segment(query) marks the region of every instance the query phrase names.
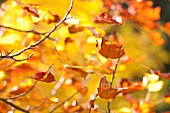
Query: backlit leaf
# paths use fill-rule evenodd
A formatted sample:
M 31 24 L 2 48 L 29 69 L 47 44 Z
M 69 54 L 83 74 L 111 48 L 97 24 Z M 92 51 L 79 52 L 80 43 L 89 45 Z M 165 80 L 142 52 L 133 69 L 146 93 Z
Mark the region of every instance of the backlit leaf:
M 96 22 L 100 22 L 110 24 L 116 24 L 121 25 L 122 23 L 122 18 L 118 16 L 112 16 L 108 14 L 105 12 L 99 15 L 98 16 Z
M 161 73 L 160 70 L 151 70 L 149 71 L 153 74 L 155 74 L 162 78 L 169 79 L 170 79 L 170 73 Z
M 122 45 L 114 44 L 109 43 L 105 38 L 102 38 L 101 49 L 100 48 L 99 52 L 103 57 L 108 58 L 114 59 L 119 58 L 123 56 L 125 53 L 123 48 L 122 50 Z
M 55 81 L 55 79 L 53 75 L 49 72 L 39 72 L 35 74 L 32 78 L 36 80 L 49 83 Z
M 88 74 L 87 72 L 86 72 L 80 68 L 72 67 L 66 67 L 66 68 L 70 74 L 73 74 L 77 76 L 85 78 Z
M 30 14 L 36 17 L 39 17 L 38 11 L 36 7 L 40 5 L 38 4 L 26 4 L 21 2 L 17 0 L 15 0 L 19 6 L 20 6 L 26 11 Z
M 108 85 L 108 83 L 106 79 L 106 76 L 105 76 L 102 78 L 101 79 L 99 83 L 99 87 L 97 88 L 98 92 L 98 95 L 102 98 L 110 100 L 114 99 L 116 96 L 117 94 L 118 96 L 117 89 L 115 89 Z
M 86 28 L 84 27 L 78 27 L 74 25 L 73 25 L 69 27 L 68 26 L 69 33 L 72 34 L 80 32 L 84 30 Z
M 141 82 L 130 82 L 128 79 L 124 78 L 125 79 L 120 79 L 119 82 L 120 88 L 118 88 L 119 91 L 124 94 L 131 93 L 135 91 L 142 90 L 145 88 L 143 87 Z
M 164 101 L 169 104 L 170 104 L 170 93 L 166 94 L 164 97 Z

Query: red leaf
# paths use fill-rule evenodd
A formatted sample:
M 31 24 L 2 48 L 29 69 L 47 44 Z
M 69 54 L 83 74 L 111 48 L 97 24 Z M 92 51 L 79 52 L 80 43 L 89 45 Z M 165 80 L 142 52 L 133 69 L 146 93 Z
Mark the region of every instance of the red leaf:
M 155 74 L 162 78 L 169 79 L 170 79 L 170 73 L 161 73 L 160 70 L 151 70 L 149 71 L 153 74 Z
M 117 89 L 115 89 L 108 85 L 108 83 L 106 79 L 106 76 L 105 76 L 100 80 L 99 87 L 98 89 L 97 87 L 98 93 L 98 95 L 102 98 L 110 100 L 114 99 L 119 93 L 117 93 Z
M 117 16 L 116 15 L 114 19 L 114 16 L 112 16 L 108 14 L 105 12 L 101 14 L 97 17 L 96 23 L 97 22 L 101 22 L 109 24 L 116 24 L 121 25 L 122 23 L 123 22 L 119 22 L 118 19 L 120 17 Z M 120 19 L 121 19 L 122 18 L 120 18 Z
M 36 80 L 49 83 L 55 81 L 55 79 L 53 75 L 49 72 L 39 72 L 35 74 L 32 78 Z
M 122 50 L 122 45 L 108 43 L 108 41 L 106 39 L 102 38 L 101 49 L 100 48 L 99 52 L 103 57 L 108 58 L 114 59 L 119 58 L 123 56 L 125 53 L 123 48 Z

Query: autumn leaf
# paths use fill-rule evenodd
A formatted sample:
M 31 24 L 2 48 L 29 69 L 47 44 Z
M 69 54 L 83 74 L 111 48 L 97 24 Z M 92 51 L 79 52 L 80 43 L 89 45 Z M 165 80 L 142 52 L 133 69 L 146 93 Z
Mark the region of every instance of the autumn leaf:
M 114 59 L 119 58 L 123 56 L 125 53 L 123 48 L 122 50 L 122 45 L 114 44 L 109 43 L 105 38 L 102 38 L 101 49 L 100 48 L 99 52 L 103 57 L 108 58 Z
M 38 11 L 36 7 L 40 5 L 38 4 L 26 4 L 21 2 L 17 0 L 15 0 L 17 4 L 30 14 L 34 16 L 39 18 L 39 16 Z
M 151 32 L 149 35 L 149 37 L 153 42 L 155 45 L 160 46 L 165 43 L 165 40 L 164 40 L 159 32 Z
M 101 79 L 99 83 L 99 87 L 97 89 L 98 91 L 98 95 L 102 98 L 110 100 L 114 99 L 119 93 L 116 91 L 119 89 L 115 89 L 108 85 L 108 83 L 106 79 L 106 76 L 105 76 L 102 78 Z
M 35 74 L 32 78 L 36 80 L 49 83 L 55 81 L 55 79 L 53 75 L 49 72 L 39 72 Z
M 165 98 L 163 98 L 166 103 L 170 104 L 170 93 L 167 94 L 163 97 Z
M 118 16 L 112 16 L 108 14 L 105 12 L 103 13 L 98 15 L 97 20 L 96 18 L 96 22 L 97 22 L 101 23 L 99 22 L 110 24 L 114 24 L 121 25 L 122 23 L 122 18 Z
M 88 73 L 83 70 L 84 69 L 73 67 L 66 67 L 66 68 L 70 74 L 73 74 L 77 76 L 85 78 L 88 74 Z
M 64 40 L 66 46 L 68 43 L 71 43 L 75 40 L 73 40 L 69 37 L 65 37 L 67 38 Z
M 68 26 L 69 33 L 72 34 L 80 32 L 84 30 L 86 28 L 84 27 L 78 27 L 74 25 L 73 25 L 69 27 Z
M 61 20 L 60 16 L 56 14 L 52 14 L 51 11 L 48 11 L 48 12 L 44 17 L 43 21 L 49 23 L 49 24 L 52 23 L 59 22 Z
M 24 86 L 20 85 L 18 86 L 14 86 L 12 90 L 10 92 L 11 95 L 19 95 L 24 93 L 30 89 L 31 87 L 31 85 L 28 85 Z
M 119 82 L 120 88 L 118 88 L 118 92 L 120 92 L 124 94 L 131 93 L 135 91 L 142 90 L 144 90 L 144 88 L 141 82 L 131 82 L 127 79 L 125 78 L 123 78 L 119 80 Z
M 161 73 L 160 70 L 151 70 L 149 71 L 153 74 L 155 74 L 162 78 L 169 79 L 170 79 L 170 73 Z

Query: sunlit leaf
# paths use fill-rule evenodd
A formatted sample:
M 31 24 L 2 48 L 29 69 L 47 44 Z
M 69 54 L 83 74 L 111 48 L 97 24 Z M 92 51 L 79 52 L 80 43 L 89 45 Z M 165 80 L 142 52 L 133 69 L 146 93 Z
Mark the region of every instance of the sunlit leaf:
M 19 95 L 28 91 L 32 86 L 32 81 L 28 79 L 29 80 L 24 80 L 24 81 L 19 84 L 21 85 L 15 86 L 14 86 L 12 90 L 11 89 L 10 94 L 15 95 Z
M 105 76 L 102 78 L 101 79 L 99 83 L 99 87 L 97 88 L 98 92 L 98 95 L 102 98 L 110 100 L 114 99 L 118 94 L 117 91 L 117 89 L 115 89 L 108 85 L 108 83 L 106 79 L 106 76 Z
M 160 46 L 165 43 L 165 40 L 164 40 L 159 32 L 151 32 L 149 35 L 149 37 L 153 42 L 155 45 Z
M 123 78 L 119 80 L 120 89 L 119 87 L 118 90 L 118 91 L 124 94 L 130 93 L 136 91 L 140 90 L 144 90 L 144 88 L 142 84 L 142 82 L 131 82 L 127 79 L 125 78 Z
M 160 70 L 151 70 L 149 71 L 153 74 L 155 74 L 162 78 L 169 79 L 170 79 L 170 73 L 161 73 Z
M 55 79 L 53 75 L 49 72 L 39 72 L 37 73 L 33 76 L 31 77 L 34 79 L 40 81 L 49 83 L 55 81 Z
M 109 43 L 105 38 L 102 38 L 101 49 L 100 48 L 99 52 L 103 57 L 108 58 L 114 59 L 119 58 L 123 56 L 125 53 L 123 48 L 122 50 L 122 45 L 114 44 Z
M 55 23 L 60 21 L 62 19 L 58 16 L 60 15 L 55 14 L 52 14 L 51 11 L 47 11 L 49 12 L 44 16 L 43 21 L 44 21 L 50 24 L 51 23 Z
M 169 104 L 170 104 L 170 93 L 167 93 L 164 97 L 164 101 Z
M 69 33 L 72 34 L 80 32 L 84 30 L 86 28 L 84 27 L 78 27 L 74 25 L 73 25 L 69 27 L 68 26 Z
M 38 4 L 26 4 L 21 2 L 17 0 L 15 0 L 19 6 L 20 6 L 26 11 L 30 14 L 36 17 L 39 17 L 38 11 L 36 7 L 40 5 Z
M 83 70 L 84 69 L 73 67 L 66 67 L 66 68 L 70 74 L 73 74 L 77 76 L 85 78 L 88 74 L 88 73 Z
M 110 24 L 116 24 L 121 25 L 122 23 L 122 18 L 119 16 L 112 16 L 108 14 L 105 12 L 99 15 L 98 16 L 96 22 L 100 22 Z
M 156 82 L 152 82 L 148 84 L 148 90 L 151 92 L 157 92 L 161 90 L 163 86 L 164 82 L 162 81 L 158 81 Z

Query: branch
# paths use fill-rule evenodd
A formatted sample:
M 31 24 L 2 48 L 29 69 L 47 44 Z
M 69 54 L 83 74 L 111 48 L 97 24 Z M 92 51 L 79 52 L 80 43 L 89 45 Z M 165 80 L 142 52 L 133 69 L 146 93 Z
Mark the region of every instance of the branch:
M 57 106 L 52 109 L 49 113 L 53 113 L 56 109 L 63 105 L 63 104 L 71 99 L 82 90 L 87 87 L 84 87 L 82 88 L 76 92 L 68 98 L 62 102 Z
M 88 113 L 91 113 L 92 106 L 93 104 L 94 105 L 95 100 L 96 102 L 96 96 L 97 98 L 98 94 L 96 94 L 94 99 L 92 105 L 91 105 L 90 106 Z
M 14 30 L 19 32 L 23 32 L 32 33 L 40 35 L 44 35 L 49 32 L 43 32 L 43 33 L 33 30 L 22 30 L 15 28 L 10 27 L 2 25 L 0 25 L 0 27 L 2 27 L 8 29 Z
M 70 6 L 66 13 L 65 14 L 65 15 L 60 22 L 57 23 L 51 30 L 44 38 L 29 46 L 25 48 L 17 53 L 11 55 L 10 56 L 11 52 L 7 55 L 3 56 L 2 54 L 0 57 L 0 59 L 7 58 L 13 59 L 13 60 L 17 61 L 21 61 L 29 59 L 32 55 L 29 55 L 31 56 L 27 58 L 22 60 L 18 60 L 13 57 L 18 56 L 24 52 L 35 47 L 43 42 L 48 38 L 49 38 L 52 33 L 67 19 L 67 17 L 71 11 L 71 8 L 72 10 L 74 0 L 71 0 Z
M 19 98 L 19 97 L 24 96 L 27 94 L 34 88 L 38 81 L 35 81 L 31 88 L 25 92 L 21 94 L 17 95 L 16 96 L 7 98 L 6 100 Z
M 119 57 L 115 66 L 115 68 L 113 72 L 111 82 L 110 80 L 110 85 L 112 88 L 113 81 L 115 77 L 116 72 L 120 59 L 120 57 Z M 110 105 L 110 101 L 108 101 L 108 113 L 111 113 Z M 120 48 L 119 52 L 121 50 Z
M 29 113 L 29 111 L 19 107 L 19 106 L 16 105 L 11 102 L 10 102 L 7 100 L 3 98 L 0 98 L 0 102 L 1 101 L 7 104 L 8 104 L 18 110 L 26 113 Z

